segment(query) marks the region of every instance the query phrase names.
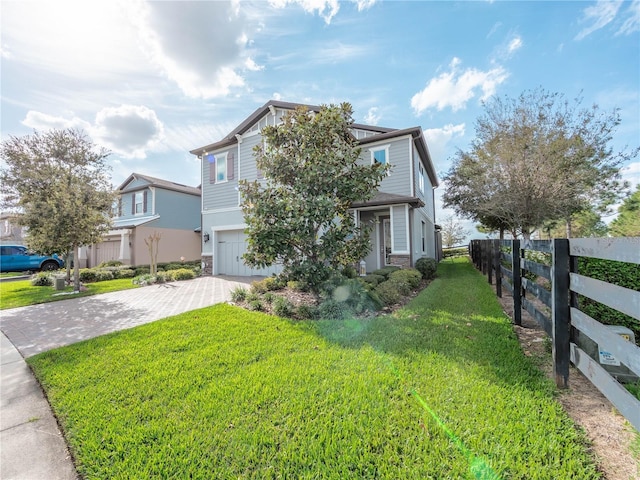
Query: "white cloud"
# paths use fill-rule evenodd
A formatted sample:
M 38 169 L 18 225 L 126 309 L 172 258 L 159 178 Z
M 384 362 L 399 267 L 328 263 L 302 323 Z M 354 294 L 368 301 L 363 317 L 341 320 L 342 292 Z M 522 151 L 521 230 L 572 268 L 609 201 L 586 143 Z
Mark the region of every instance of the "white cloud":
M 265 66 L 256 64 L 254 60 L 252 58 L 248 57 L 245 61 L 245 66 L 248 70 L 253 71 L 260 71 L 264 69 L 264 67 Z
M 367 52 L 367 47 L 362 45 L 347 44 L 340 42 L 332 42 L 334 43 L 324 45 L 318 48 L 312 55 L 312 60 L 319 64 L 335 64 L 347 60 L 360 57 Z
M 431 107 L 435 107 L 439 110 L 449 107 L 454 111 L 465 108 L 468 101 L 477 95 L 477 90 L 481 91 L 480 99 L 485 100 L 494 94 L 497 86 L 504 82 L 509 76 L 508 72 L 502 67 L 498 66 L 488 71 L 482 71 L 472 68 L 467 69 L 461 72 L 457 69 L 462 61 L 456 57 L 450 64 L 450 71 L 442 73 L 437 77 L 431 79 L 425 88 L 412 97 L 411 105 L 418 116 Z
M 573 38 L 578 41 L 583 39 L 592 33 L 604 27 L 614 20 L 622 3 L 622 0 L 617 0 L 613 1 L 609 0 L 598 0 L 596 4 L 588 7 L 584 9 L 582 17 L 578 22 L 588 24 Z
M 620 170 L 623 180 L 629 181 L 633 189 L 640 184 L 640 161 L 636 161 L 631 163 L 624 167 Z
M 330 24 L 332 19 L 338 12 L 340 8 L 338 0 L 269 0 L 269 4 L 273 7 L 278 8 L 284 8 L 290 4 L 296 4 L 300 6 L 308 13 L 314 14 L 316 13 L 324 19 L 326 24 Z
M 465 123 L 455 125 L 448 124 L 441 128 L 424 129 L 424 134 L 432 160 L 437 167 L 443 167 L 447 162 L 447 158 L 448 154 L 451 150 L 450 143 L 452 139 L 463 137 L 465 133 Z
M 35 111 L 28 111 L 25 118 L 21 123 L 26 126 L 38 130 L 43 130 L 77 128 L 87 130 L 91 128 L 91 126 L 88 122 L 76 117 L 70 119 L 62 117 L 58 117 Z
M 376 2 L 376 0 L 352 0 L 356 3 L 358 11 L 363 11 L 372 7 Z
M 522 40 L 520 36 L 516 36 L 509 42 L 508 47 L 507 49 L 509 54 L 511 54 L 521 48 L 523 44 Z
M 114 151 L 125 158 L 145 158 L 148 150 L 154 148 L 163 137 L 164 127 L 154 111 L 144 106 L 122 105 L 118 107 L 103 108 L 96 116 L 95 123 L 90 132 L 95 141 Z
M 142 43 L 142 47 L 153 62 L 188 96 L 196 98 L 211 98 L 226 95 L 234 88 L 244 86 L 244 79 L 237 71 L 249 65 L 257 67 L 247 56 L 245 50 L 248 40 L 245 30 L 246 26 L 236 7 L 230 2 L 149 2 L 127 3 L 130 17 L 137 27 Z
M 274 92 L 272 96 L 273 99 L 277 101 L 280 101 L 282 99 L 282 95 L 278 92 Z
M 382 115 L 378 113 L 378 107 L 372 107 L 368 110 L 367 114 L 364 119 L 365 124 L 372 125 L 378 125 L 378 122 L 382 119 Z
M 640 30 L 640 0 L 634 0 L 626 11 L 629 16 L 622 25 L 616 33 L 616 35 L 628 35 L 632 33 Z

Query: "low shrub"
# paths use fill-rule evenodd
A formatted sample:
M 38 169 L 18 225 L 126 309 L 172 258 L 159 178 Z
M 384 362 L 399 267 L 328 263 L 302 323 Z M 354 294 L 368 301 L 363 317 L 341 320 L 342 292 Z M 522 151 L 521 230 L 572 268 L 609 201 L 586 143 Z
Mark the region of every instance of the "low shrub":
M 317 318 L 317 307 L 313 305 L 302 304 L 297 307 L 295 314 L 298 319 L 305 320 L 311 320 Z
M 293 305 L 290 301 L 283 297 L 277 296 L 274 295 L 273 306 L 273 313 L 278 316 L 290 318 L 293 314 L 294 310 L 295 310 Z
M 399 302 L 402 296 L 399 290 L 398 291 L 397 283 L 392 281 L 385 281 L 376 286 L 375 291 L 378 296 L 382 302 L 386 305 L 392 305 Z
M 100 263 L 97 267 L 99 268 L 110 267 L 118 267 L 123 265 L 124 264 L 120 261 L 116 260 L 111 260 L 109 261 L 104 262 Z
M 348 318 L 350 316 L 350 312 L 348 306 L 344 302 L 340 302 L 333 299 L 325 299 L 317 308 L 317 312 L 318 318 L 322 319 L 331 320 L 339 320 Z
M 30 282 L 32 286 L 53 286 L 54 282 L 53 277 L 50 272 L 39 272 L 31 277 Z
M 139 276 L 133 277 L 135 278 L 131 281 L 135 284 L 137 284 L 141 286 L 151 285 L 155 283 L 156 283 L 156 276 L 149 274 L 151 273 L 147 273 Z
M 268 304 L 272 304 L 276 296 L 274 293 L 270 292 L 266 292 L 263 296 L 263 298 Z
M 155 281 L 154 283 L 162 284 L 173 281 L 174 279 L 173 271 L 158 271 L 155 276 Z
M 386 279 L 388 279 L 389 275 L 395 271 L 400 270 L 400 267 L 396 266 L 387 266 L 372 272 L 375 275 L 380 275 L 384 277 Z
M 422 275 L 423 279 L 427 280 L 434 279 L 437 268 L 437 263 L 435 259 L 426 257 L 422 257 L 415 262 L 415 267 Z
M 79 274 L 80 281 L 83 282 L 88 283 L 97 281 L 98 276 L 97 271 L 96 269 L 91 269 L 87 268 L 85 269 L 80 269 Z
M 253 281 L 250 286 L 250 289 L 252 293 L 265 293 L 268 291 L 267 287 L 264 282 L 264 281 L 260 280 L 262 281 Z
M 111 270 L 101 269 L 96 269 L 95 272 L 95 280 L 96 282 L 112 280 L 114 279 L 114 275 L 112 271 Z
M 193 270 L 186 268 L 181 268 L 176 270 L 171 270 L 169 271 L 173 274 L 173 278 L 178 281 L 189 280 L 194 279 L 196 275 L 195 274 Z
M 281 283 L 277 277 L 268 277 L 264 279 L 263 278 L 262 282 L 267 290 L 267 291 L 271 291 L 278 290 L 282 288 L 282 284 Z
M 443 249 L 443 258 L 447 258 L 465 256 L 469 254 L 468 246 L 462 246 L 464 247 L 444 248 Z
M 230 293 L 231 295 L 231 300 L 236 303 L 244 301 L 246 298 L 248 293 L 247 289 L 241 286 L 238 286 L 233 289 L 232 289 Z
M 248 306 L 249 310 L 256 311 L 263 311 L 264 307 L 260 299 L 254 299 L 256 300 L 251 300 L 248 304 Z
M 397 281 L 399 282 L 408 284 L 410 288 L 415 288 L 419 286 L 422 279 L 422 273 L 416 269 L 403 269 L 391 273 L 389 276 L 389 280 Z
M 371 296 L 369 288 L 358 278 L 346 278 L 340 275 L 335 275 L 321 286 L 320 295 L 325 300 L 330 299 L 344 304 L 344 308 L 349 311 L 359 314 L 367 310 L 376 311 L 383 305 L 375 300 L 378 299 Z
M 342 269 L 341 273 L 344 277 L 353 279 L 357 277 L 358 273 L 355 267 L 351 266 L 346 266 Z
M 307 286 L 305 282 L 297 280 L 289 280 L 291 281 L 287 281 L 287 288 L 290 288 L 291 290 L 298 291 L 305 291 L 307 290 Z
M 114 271 L 114 278 L 132 278 L 135 276 L 135 272 L 133 269 L 129 268 L 120 268 Z
M 144 266 L 140 267 L 136 267 L 134 270 L 135 274 L 134 276 L 136 277 L 144 275 L 150 274 L 150 268 L 147 266 Z
M 385 277 L 381 275 L 373 274 L 369 274 L 363 277 L 360 277 L 362 281 L 374 287 L 386 280 L 385 279 Z
M 395 279 L 390 279 L 386 282 L 393 284 L 400 294 L 401 295 L 409 295 L 411 292 L 412 288 L 409 284 L 404 281 Z

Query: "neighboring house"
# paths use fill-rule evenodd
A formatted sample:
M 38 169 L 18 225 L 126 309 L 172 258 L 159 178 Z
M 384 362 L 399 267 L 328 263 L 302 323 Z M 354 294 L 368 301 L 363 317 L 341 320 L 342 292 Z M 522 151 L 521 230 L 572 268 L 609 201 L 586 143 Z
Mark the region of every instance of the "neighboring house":
M 150 263 L 149 250 L 144 241 L 157 231 L 161 236 L 158 246 L 157 262 L 180 262 L 182 257 L 187 261 L 199 260 L 201 255 L 200 220 L 201 191 L 199 187 L 187 186 L 137 173 L 133 173 L 117 188 L 118 198 L 113 207 L 113 227 L 101 242 L 85 248 L 80 253 L 81 266 L 94 266 L 106 261 L 117 260 L 130 265 L 146 265 Z
M 26 231 L 26 228 L 18 224 L 16 213 L 0 212 L 0 242 L 5 243 L 9 243 L 24 244 Z
M 393 129 L 353 123 L 352 132 L 362 148 L 361 161 L 365 163 L 376 161 L 391 164 L 390 174 L 383 179 L 378 190 L 370 201 L 353 203 L 353 217 L 355 222 L 371 222 L 375 225 L 371 235 L 372 251 L 365 259 L 367 273 L 387 265 L 413 266 L 420 257 L 438 258 L 435 225 L 434 190 L 439 184 L 421 128 Z M 251 269 L 242 261 L 242 255 L 246 250 L 245 222 L 240 206 L 241 199 L 237 184 L 240 179 L 261 180 L 261 172 L 257 170 L 253 148 L 262 142 L 261 129 L 267 125 L 279 125 L 285 112 L 301 105 L 278 101 L 269 101 L 250 116 L 226 137 L 218 142 L 192 150 L 202 161 L 202 228 L 203 234 L 202 257 L 205 273 L 235 275 L 267 275 L 280 271 L 278 266 L 262 269 Z M 312 111 L 320 111 L 318 106 L 302 105 Z

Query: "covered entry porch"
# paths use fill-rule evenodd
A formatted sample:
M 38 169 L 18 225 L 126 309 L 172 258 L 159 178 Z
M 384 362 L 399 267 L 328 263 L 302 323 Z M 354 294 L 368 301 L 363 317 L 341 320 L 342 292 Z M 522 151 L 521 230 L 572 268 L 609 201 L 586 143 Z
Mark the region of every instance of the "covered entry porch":
M 371 200 L 364 202 L 357 202 L 352 205 L 355 223 L 364 226 L 373 225 L 370 239 L 372 247 L 371 252 L 363 259 L 366 264 L 366 272 L 369 273 L 389 265 L 404 267 L 411 267 L 414 262 L 412 251 L 413 209 L 423 207 L 424 203 L 418 198 L 378 192 Z

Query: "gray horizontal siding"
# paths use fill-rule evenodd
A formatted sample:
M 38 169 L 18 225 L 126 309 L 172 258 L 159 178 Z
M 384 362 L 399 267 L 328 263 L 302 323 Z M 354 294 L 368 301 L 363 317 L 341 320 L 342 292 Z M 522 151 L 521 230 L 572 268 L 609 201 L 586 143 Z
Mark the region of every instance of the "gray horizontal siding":
M 215 156 L 227 153 L 227 159 L 229 153 L 234 153 L 234 179 L 221 183 L 210 183 L 210 169 L 214 166 L 207 161 L 204 155 L 202 161 L 202 206 L 204 210 L 214 210 L 216 209 L 238 207 L 238 188 L 238 150 L 236 145 L 226 149 L 212 152 Z
M 155 204 L 156 213 L 161 216 L 157 221 L 157 227 L 173 229 L 192 230 L 200 226 L 200 197 L 184 193 L 155 188 L 156 195 Z
M 411 195 L 411 176 L 410 153 L 411 143 L 408 136 L 398 139 L 385 141 L 367 146 L 363 148 L 359 162 L 363 164 L 371 164 L 371 151 L 379 148 L 385 145 L 389 145 L 389 162 L 391 166 L 390 174 L 383 179 L 378 190 L 382 192 L 400 195 Z
M 407 218 L 405 206 L 392 206 L 392 222 L 393 248 L 392 253 L 404 252 L 408 252 L 409 248 L 409 240 L 407 237 Z

